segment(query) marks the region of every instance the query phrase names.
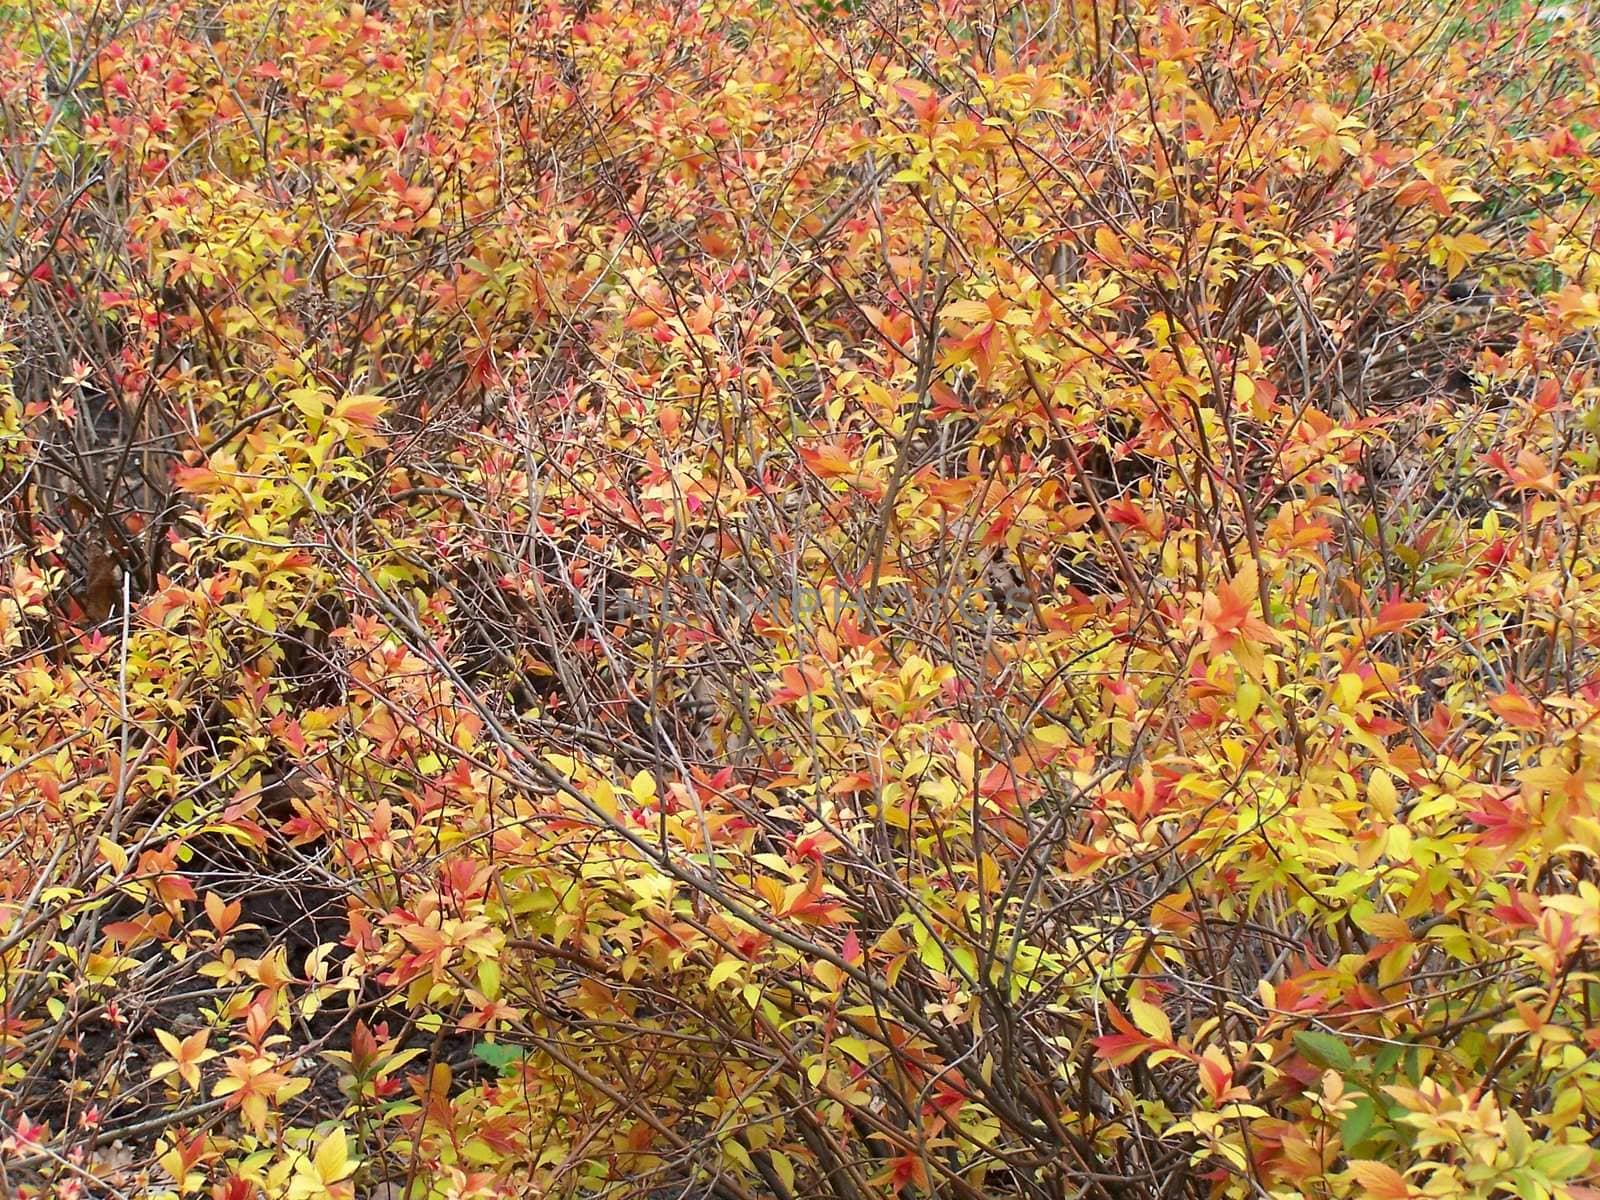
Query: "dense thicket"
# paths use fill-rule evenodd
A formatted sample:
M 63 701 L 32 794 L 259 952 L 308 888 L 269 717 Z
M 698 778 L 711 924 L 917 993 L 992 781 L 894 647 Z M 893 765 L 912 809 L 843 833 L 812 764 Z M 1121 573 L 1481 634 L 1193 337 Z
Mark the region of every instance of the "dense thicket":
M 185 3 L 42 0 L 0 9 L 0 1191 L 8 1195 L 414 1200 L 585 1194 L 737 1200 L 1582 1197 L 1599 1170 L 1600 1050 L 1600 408 L 1600 131 L 1591 8 L 1423 0 L 870 0 L 837 12 L 770 0 Z

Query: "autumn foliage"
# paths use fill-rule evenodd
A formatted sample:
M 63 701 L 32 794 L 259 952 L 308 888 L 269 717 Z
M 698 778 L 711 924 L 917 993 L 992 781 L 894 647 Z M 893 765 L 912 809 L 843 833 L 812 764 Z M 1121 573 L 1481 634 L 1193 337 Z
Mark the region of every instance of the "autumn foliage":
M 758 0 L 33 1 L 0 7 L 0 1196 L 445 1200 L 513 1196 L 749 1200 L 1592 1197 L 1600 1176 L 1600 87 L 1592 6 L 1473 0 L 865 0 L 847 7 Z

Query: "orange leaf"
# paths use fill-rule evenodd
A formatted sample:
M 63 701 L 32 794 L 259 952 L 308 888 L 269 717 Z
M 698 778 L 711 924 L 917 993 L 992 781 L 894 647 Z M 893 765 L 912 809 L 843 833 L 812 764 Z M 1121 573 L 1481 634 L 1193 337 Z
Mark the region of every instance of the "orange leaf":
M 1544 712 L 1537 703 L 1519 692 L 1511 691 L 1491 698 L 1489 706 L 1505 723 L 1513 728 L 1531 730 L 1543 728 Z
M 1363 1189 L 1366 1195 L 1382 1200 L 1404 1200 L 1412 1193 L 1401 1174 L 1385 1164 L 1369 1160 L 1353 1160 L 1349 1166 L 1349 1174 Z
M 823 478 L 833 478 L 854 474 L 856 470 L 856 462 L 845 448 L 834 443 L 825 443 L 816 447 L 801 447 L 798 452 L 802 460 L 812 472 Z
M 333 414 L 336 418 L 367 429 L 374 428 L 388 407 L 388 402 L 381 397 L 368 395 L 350 395 L 339 401 Z

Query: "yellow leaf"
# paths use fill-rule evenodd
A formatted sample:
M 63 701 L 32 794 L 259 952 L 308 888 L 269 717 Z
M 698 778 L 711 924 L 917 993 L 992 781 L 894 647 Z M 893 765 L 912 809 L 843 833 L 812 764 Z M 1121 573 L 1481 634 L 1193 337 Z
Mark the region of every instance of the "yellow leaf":
M 652 776 L 641 769 L 631 780 L 629 790 L 636 801 L 641 805 L 646 805 L 654 801 L 656 797 L 656 785 Z
M 1410 830 L 1403 824 L 1396 824 L 1390 827 L 1387 837 L 1387 852 L 1390 858 L 1398 862 L 1405 862 L 1411 860 L 1412 850 L 1412 836 Z
M 755 883 L 756 889 L 773 910 L 781 910 L 785 896 L 785 886 L 779 881 L 767 875 L 761 875 L 756 878 Z
M 111 864 L 119 875 L 125 872 L 128 864 L 128 857 L 126 852 L 114 842 L 106 837 L 102 836 L 97 839 L 97 845 L 106 861 Z
M 1405 941 L 1410 939 L 1412 935 L 1411 927 L 1407 921 L 1395 914 L 1378 912 L 1371 914 L 1357 922 L 1362 930 L 1383 941 Z
M 1134 1023 L 1139 1030 L 1156 1041 L 1167 1043 L 1172 1042 L 1172 1031 L 1169 1019 L 1160 1008 L 1144 1000 L 1134 999 L 1129 1001 L 1129 1011 Z
M 1376 768 L 1369 779 L 1367 791 L 1369 801 L 1378 812 L 1386 818 L 1392 817 L 1396 810 L 1397 794 L 1393 781 L 1386 771 Z
M 1235 696 L 1235 713 L 1242 724 L 1249 724 L 1259 710 L 1264 694 L 1263 689 L 1252 681 L 1246 681 L 1238 687 Z
M 315 1153 L 314 1160 L 317 1175 L 325 1185 L 339 1182 L 354 1172 L 357 1165 L 349 1160 L 346 1136 L 342 1130 L 336 1130 L 325 1138 Z
M 1363 682 L 1360 676 L 1352 672 L 1347 672 L 1339 675 L 1335 688 L 1335 705 L 1342 710 L 1347 710 L 1354 706 L 1362 694 Z
M 288 394 L 288 398 L 295 408 L 311 422 L 319 422 L 326 412 L 330 396 L 316 387 L 303 387 L 291 390 Z

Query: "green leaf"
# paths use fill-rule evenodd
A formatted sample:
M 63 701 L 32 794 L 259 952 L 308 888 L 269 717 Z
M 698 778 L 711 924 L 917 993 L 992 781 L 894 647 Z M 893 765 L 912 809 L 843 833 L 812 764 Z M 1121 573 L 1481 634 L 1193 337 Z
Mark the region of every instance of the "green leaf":
M 491 1044 L 484 1042 L 473 1047 L 474 1056 L 497 1070 L 503 1071 L 526 1056 L 522 1047 L 500 1043 Z
M 1358 1095 L 1351 1110 L 1346 1114 L 1341 1124 L 1341 1136 L 1346 1154 L 1352 1153 L 1364 1142 L 1374 1123 L 1377 1113 L 1377 1106 L 1369 1096 Z
M 1588 1146 L 1568 1144 L 1564 1145 L 1548 1145 L 1533 1153 L 1531 1165 L 1552 1179 L 1564 1181 L 1582 1175 L 1591 1168 L 1595 1155 Z
M 730 1159 L 747 1172 L 754 1172 L 754 1167 L 747 1150 L 735 1139 L 730 1137 L 721 1140 L 720 1145 L 725 1156 Z
M 1314 1031 L 1302 1031 L 1294 1035 L 1294 1042 L 1301 1054 L 1316 1064 L 1343 1072 L 1353 1070 L 1356 1062 L 1348 1047 L 1335 1035 Z
M 790 1159 L 783 1153 L 777 1150 L 770 1150 L 768 1154 L 773 1169 L 792 1196 L 794 1191 L 796 1175 L 795 1167 Z
M 1374 1063 L 1375 1073 L 1381 1076 L 1391 1071 L 1398 1063 L 1406 1047 L 1399 1043 L 1388 1043 L 1376 1055 Z

